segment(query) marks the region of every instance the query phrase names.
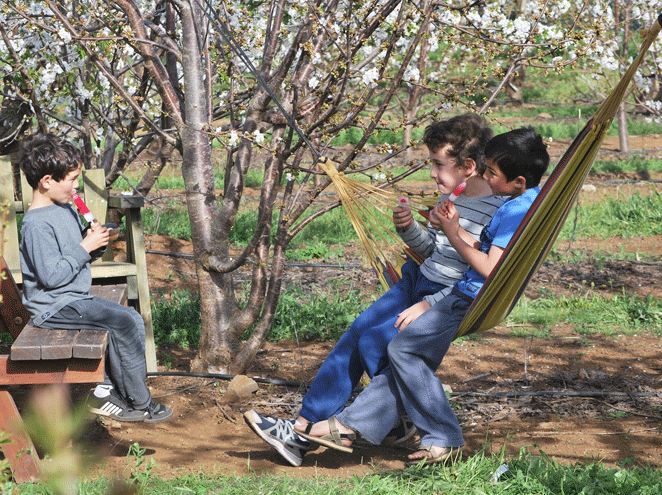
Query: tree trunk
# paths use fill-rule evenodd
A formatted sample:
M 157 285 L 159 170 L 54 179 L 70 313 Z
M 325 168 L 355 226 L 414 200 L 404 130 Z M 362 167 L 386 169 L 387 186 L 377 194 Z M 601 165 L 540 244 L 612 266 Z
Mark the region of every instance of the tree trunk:
M 622 152 L 630 152 L 629 143 L 629 135 L 627 125 L 627 114 L 625 108 L 625 103 L 621 102 L 619 106 L 618 113 L 618 119 L 619 141 L 619 150 Z

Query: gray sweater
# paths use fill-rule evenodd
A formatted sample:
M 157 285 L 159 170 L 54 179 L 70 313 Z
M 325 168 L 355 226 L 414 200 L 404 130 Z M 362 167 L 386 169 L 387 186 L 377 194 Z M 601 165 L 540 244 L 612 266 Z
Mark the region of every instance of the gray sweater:
M 80 244 L 85 234 L 85 230 L 76 211 L 71 204 L 56 204 L 31 210 L 26 213 L 22 221 L 20 252 L 23 281 L 23 303 L 32 315 L 31 324 L 38 326 L 72 301 L 91 298 L 89 292 L 92 280 L 90 266 L 91 256 Z
M 417 221 L 408 230 L 399 234 L 408 246 L 416 253 L 426 259 L 420 267 L 421 272 L 427 279 L 447 286 L 445 290 L 423 297 L 431 306 L 449 294 L 454 284 L 461 279 L 464 272 L 468 267 L 466 261 L 460 256 L 442 231 L 434 229 L 429 223 L 426 230 Z M 483 228 L 491 219 L 497 210 L 504 202 L 504 197 L 490 195 L 470 198 L 460 195 L 455 201 L 455 205 L 460 217 L 459 223 L 473 238 L 478 239 Z M 441 196 L 440 202 L 444 201 L 449 195 Z

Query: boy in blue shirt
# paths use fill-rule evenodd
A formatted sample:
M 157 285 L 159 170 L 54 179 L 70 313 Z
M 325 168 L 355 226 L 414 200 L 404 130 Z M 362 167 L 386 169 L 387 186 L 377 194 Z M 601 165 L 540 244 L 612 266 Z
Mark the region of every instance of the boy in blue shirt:
M 91 412 L 120 421 L 157 423 L 172 418 L 172 408 L 153 401 L 146 385 L 145 342 L 144 322 L 137 310 L 89 294 L 92 280 L 90 262 L 104 251 L 109 241 L 109 230 L 95 222 L 86 230 L 70 201 L 77 187 L 82 163 L 80 152 L 71 144 L 51 134 L 39 134 L 21 143 L 20 165 L 33 192 L 33 200 L 22 221 L 20 252 L 23 281 L 23 302 L 32 316 L 31 323 L 36 327 L 68 329 L 100 329 L 109 331 L 106 365 L 107 383 L 98 385 L 88 399 L 88 407 Z
M 482 232 L 478 242 L 466 234 L 459 225 L 457 212 L 450 200 L 436 206 L 430 218 L 432 225 L 443 230 L 453 246 L 470 265 L 459 282 L 455 284 L 450 294 L 396 335 L 388 345 L 389 365 L 382 374 L 375 376 L 369 385 L 354 402 L 335 417 L 303 428 L 297 425 L 295 429 L 303 438 L 339 450 L 351 452 L 351 445 L 357 433 L 370 443 L 379 445 L 404 412 L 409 415 L 421 435 L 420 450 L 408 456 L 408 464 L 442 462 L 458 452 L 464 443 L 460 426 L 447 399 L 441 383 L 435 374 L 474 298 L 497 263 L 539 191 L 538 184 L 549 163 L 549 156 L 542 139 L 530 126 L 496 136 L 485 146 L 487 169 L 484 176 L 494 194 L 509 197 Z

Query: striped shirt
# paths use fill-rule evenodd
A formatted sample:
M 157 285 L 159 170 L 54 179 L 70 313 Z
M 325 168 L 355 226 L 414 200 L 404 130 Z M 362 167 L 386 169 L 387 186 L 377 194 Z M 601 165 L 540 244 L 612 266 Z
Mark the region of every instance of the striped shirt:
M 429 280 L 447 286 L 444 290 L 428 296 L 423 297 L 431 306 L 449 294 L 454 284 L 461 279 L 468 266 L 464 259 L 459 255 L 441 230 L 436 230 L 429 223 L 426 231 L 418 222 L 414 222 L 413 226 L 404 232 L 400 233 L 401 238 L 414 252 L 426 259 L 420 267 L 422 274 Z M 506 198 L 492 195 L 469 198 L 461 194 L 454 203 L 460 217 L 459 223 L 474 239 L 478 240 L 483 227 L 487 224 Z M 440 203 L 449 196 L 445 195 L 440 198 Z

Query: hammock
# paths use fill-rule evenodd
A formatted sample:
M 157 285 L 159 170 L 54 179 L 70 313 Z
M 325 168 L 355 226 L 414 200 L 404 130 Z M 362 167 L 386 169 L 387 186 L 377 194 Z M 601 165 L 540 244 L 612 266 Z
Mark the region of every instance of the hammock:
M 494 327 L 506 318 L 518 300 L 530 280 L 542 263 L 556 239 L 587 176 L 591 166 L 624 95 L 626 89 L 649 48 L 662 28 L 662 13 L 646 34 L 638 55 L 614 89 L 572 143 L 548 179 L 504 252 L 500 261 L 489 276 L 468 311 L 456 334 L 456 338 L 467 334 L 485 331 Z

